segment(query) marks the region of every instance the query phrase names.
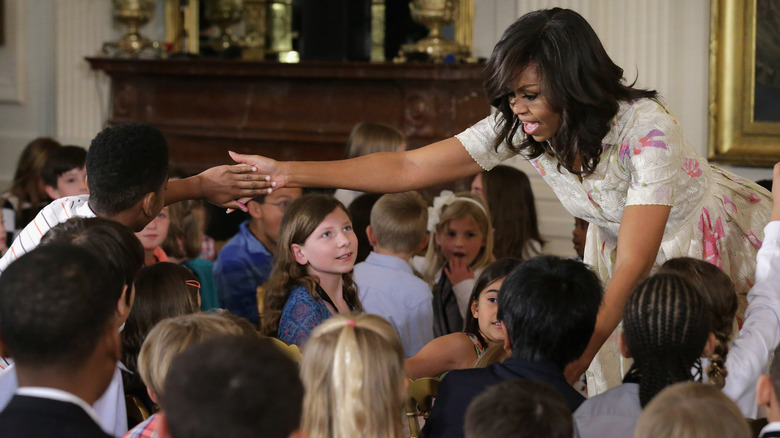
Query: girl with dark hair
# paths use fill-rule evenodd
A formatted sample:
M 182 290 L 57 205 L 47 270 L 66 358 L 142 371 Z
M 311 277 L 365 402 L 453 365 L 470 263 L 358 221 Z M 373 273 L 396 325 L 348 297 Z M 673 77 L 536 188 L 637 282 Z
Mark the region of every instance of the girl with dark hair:
M 544 242 L 539 231 L 534 197 L 529 178 L 524 172 L 514 167 L 503 165 L 499 165 L 488 171 L 484 171 L 477 175 L 472 182 L 471 192 L 482 197 L 488 205 L 491 217 L 491 221 L 494 231 L 494 242 L 493 253 L 496 258 L 513 257 L 525 260 L 541 254 Z
M 624 306 L 632 289 L 656 266 L 673 257 L 688 256 L 703 259 L 723 268 L 734 281 L 740 300 L 740 316 L 746 305 L 744 297 L 755 277 L 755 256 L 763 238 L 763 227 L 769 218 L 772 203 L 768 192 L 751 182 L 709 165 L 696 149 L 687 143 L 680 127 L 653 90 L 640 90 L 624 82 L 623 70 L 612 62 L 592 28 L 582 16 L 571 10 L 557 8 L 527 13 L 509 27 L 496 45 L 486 67 L 486 92 L 496 112 L 457 136 L 408 152 L 386 153 L 335 162 L 279 162 L 262 157 L 233 155 L 237 161 L 254 165 L 259 172 L 269 176 L 268 187 L 333 185 L 372 192 L 404 191 L 471 176 L 518 154 L 529 160 L 572 215 L 590 222 L 584 257 L 607 286 L 592 340 L 582 357 L 569 365 L 565 373 L 570 382 L 576 381 L 596 357 L 588 376 L 588 394 L 595 394 L 619 383 L 625 371 L 618 360 L 616 337 L 611 335 L 622 319 Z
M 405 367 L 407 377 L 414 379 L 422 377 L 434 377 L 450 370 L 486 366 L 494 362 L 503 360 L 505 355 L 502 344 L 504 339 L 501 324 L 497 319 L 497 301 L 498 291 L 504 279 L 516 267 L 520 264 L 520 260 L 512 258 L 505 258 L 492 263 L 484 270 L 475 283 L 468 305 L 469 311 L 466 316 L 463 332 L 451 333 L 434 339 L 424 346 L 417 354 L 406 360 Z
M 587 400 L 575 411 L 574 416 L 580 434 L 583 438 L 607 436 L 633 436 L 634 428 L 643 408 L 664 388 L 678 382 L 701 379 L 700 357 L 711 355 L 715 344 L 715 336 L 711 333 L 709 305 L 698 288 L 678 274 L 657 274 L 644 280 L 630 296 L 625 308 L 623 325 L 624 331 L 618 339 L 622 356 L 633 358 L 633 363 L 622 384 Z M 694 376 L 691 371 L 698 365 L 698 375 Z

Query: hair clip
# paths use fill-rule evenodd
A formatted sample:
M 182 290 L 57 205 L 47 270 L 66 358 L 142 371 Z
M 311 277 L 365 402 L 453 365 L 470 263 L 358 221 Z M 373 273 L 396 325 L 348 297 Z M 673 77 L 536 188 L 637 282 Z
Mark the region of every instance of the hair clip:
M 445 190 L 440 193 L 440 195 L 434 198 L 432 207 L 428 207 L 428 219 L 427 230 L 430 232 L 436 232 L 436 226 L 440 223 L 440 218 L 443 208 L 459 201 L 471 203 L 478 206 L 487 217 L 488 213 L 486 209 L 480 202 L 470 198 L 457 196 L 451 191 Z
M 185 280 L 185 284 L 189 286 L 197 287 L 199 290 L 201 287 L 201 286 L 199 282 L 195 280 Z

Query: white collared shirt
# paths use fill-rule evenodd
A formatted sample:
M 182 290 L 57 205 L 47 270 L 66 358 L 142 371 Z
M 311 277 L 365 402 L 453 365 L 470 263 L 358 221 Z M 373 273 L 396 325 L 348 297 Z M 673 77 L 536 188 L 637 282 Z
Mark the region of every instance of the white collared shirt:
M 82 408 L 92 419 L 95 423 L 99 425 L 100 421 L 93 407 L 77 396 L 71 393 L 59 389 L 44 387 L 20 387 L 15 392 L 16 395 L 48 399 L 76 404 Z

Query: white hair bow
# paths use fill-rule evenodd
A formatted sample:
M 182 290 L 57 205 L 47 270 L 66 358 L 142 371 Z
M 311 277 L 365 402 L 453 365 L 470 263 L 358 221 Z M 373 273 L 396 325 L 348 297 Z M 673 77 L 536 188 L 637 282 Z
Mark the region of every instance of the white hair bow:
M 461 197 L 455 196 L 453 192 L 449 190 L 445 190 L 440 193 L 440 195 L 434 198 L 432 207 L 428 207 L 428 221 L 427 230 L 430 232 L 436 232 L 436 227 L 440 221 L 442 211 L 445 206 L 448 206 L 458 201 L 469 202 L 477 205 L 487 216 L 487 212 L 484 206 L 479 202 L 473 199 L 466 197 Z

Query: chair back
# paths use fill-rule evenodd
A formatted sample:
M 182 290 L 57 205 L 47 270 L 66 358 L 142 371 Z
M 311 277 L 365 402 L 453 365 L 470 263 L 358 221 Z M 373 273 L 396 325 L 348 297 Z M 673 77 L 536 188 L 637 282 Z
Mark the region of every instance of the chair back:
M 125 395 L 126 411 L 129 425 L 136 425 L 148 419 L 151 415 L 150 413 L 143 403 L 137 396 L 127 394 Z
M 419 437 L 420 431 L 420 424 L 418 418 L 420 412 L 425 420 L 428 418 L 432 409 L 434 400 L 438 394 L 440 379 L 429 377 L 424 377 L 413 380 L 409 378 L 409 385 L 407 391 L 408 396 L 406 406 L 406 414 L 410 429 L 410 438 L 415 438 Z
M 302 354 L 300 349 L 298 345 L 294 344 L 288 344 L 280 339 L 273 337 L 268 338 L 278 347 L 289 357 L 297 363 L 300 364 L 302 360 Z

